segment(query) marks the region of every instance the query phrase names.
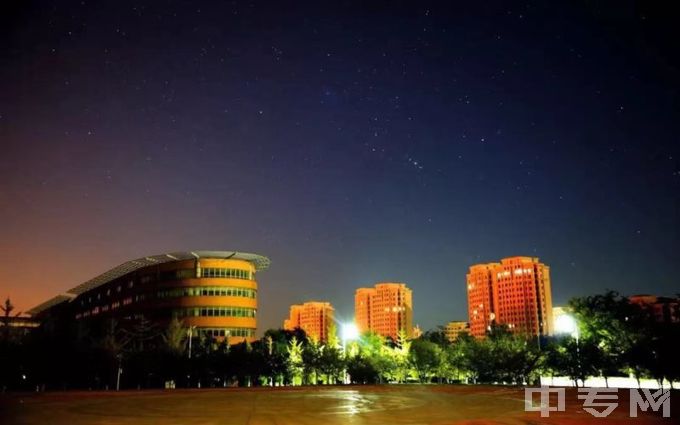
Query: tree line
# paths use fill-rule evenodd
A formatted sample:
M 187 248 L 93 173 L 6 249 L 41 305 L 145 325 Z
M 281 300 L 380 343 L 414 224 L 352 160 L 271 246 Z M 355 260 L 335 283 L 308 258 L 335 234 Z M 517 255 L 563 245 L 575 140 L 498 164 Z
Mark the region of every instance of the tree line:
M 661 383 L 680 379 L 680 369 L 673 357 L 674 342 L 680 340 L 680 313 L 673 311 L 674 321 L 656 322 L 651 311 L 614 292 L 572 299 L 569 306 L 578 324 L 578 335 L 558 335 L 539 339 L 513 333 L 503 326 L 492 326 L 485 339 L 476 339 L 464 334 L 451 343 L 442 328 L 432 330 L 413 340 L 401 333 L 395 341 L 370 333 L 362 334 L 358 340 L 342 343 L 332 328 L 325 343 L 308 337 L 303 330 L 270 329 L 258 341 L 230 345 L 212 338 L 193 336 L 190 347 L 187 328 L 176 319 L 163 329 L 143 317 L 117 320 L 81 321 L 48 320 L 25 336 L 13 335 L 6 318 L 0 345 L 0 388 L 12 390 L 68 389 L 79 388 L 94 389 L 188 387 L 264 386 L 403 383 L 483 383 L 517 385 L 537 384 L 540 376 L 568 376 L 579 386 L 589 376 L 633 376 L 638 379 L 650 377 Z

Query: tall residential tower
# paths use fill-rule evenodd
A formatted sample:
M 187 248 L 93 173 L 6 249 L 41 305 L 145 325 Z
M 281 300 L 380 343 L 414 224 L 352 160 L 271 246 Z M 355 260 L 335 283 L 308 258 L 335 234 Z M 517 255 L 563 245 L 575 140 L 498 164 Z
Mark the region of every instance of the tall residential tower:
M 512 257 L 503 259 L 499 263 L 480 264 L 471 266 L 467 275 L 468 307 L 469 311 L 470 333 L 476 337 L 483 337 L 492 324 L 506 325 L 510 331 L 530 335 L 552 335 L 553 329 L 551 286 L 549 272 L 549 267 L 534 257 Z
M 355 320 L 359 332 L 372 331 L 384 337 L 389 337 L 396 340 L 400 331 L 405 332 L 406 336 L 411 337 L 413 332 L 412 319 L 413 315 L 412 292 L 404 283 L 378 283 L 372 288 L 357 288 L 355 295 Z
M 330 331 L 334 321 L 334 309 L 329 302 L 322 302 L 310 301 L 300 305 L 291 305 L 289 318 L 284 321 L 283 329 L 290 330 L 297 328 L 304 330 L 308 337 L 321 342 L 327 342 Z

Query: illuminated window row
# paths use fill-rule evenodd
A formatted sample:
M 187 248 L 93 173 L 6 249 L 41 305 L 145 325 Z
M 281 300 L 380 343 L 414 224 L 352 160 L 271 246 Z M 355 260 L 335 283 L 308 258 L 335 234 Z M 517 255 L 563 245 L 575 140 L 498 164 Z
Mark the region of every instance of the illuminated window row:
M 254 289 L 231 287 L 185 287 L 181 288 L 176 288 L 164 290 L 158 292 L 158 298 L 164 298 L 185 297 L 192 296 L 228 296 L 252 298 L 256 298 L 258 292 Z
M 252 318 L 256 317 L 256 309 L 243 307 L 196 307 L 192 308 L 187 308 L 175 310 L 173 312 L 173 316 L 178 318 L 187 317 L 243 317 Z
M 198 331 L 200 335 L 211 337 L 255 337 L 255 329 L 247 328 L 199 328 Z
M 225 268 L 203 268 L 201 271 L 201 277 L 206 278 L 231 278 L 240 279 L 253 280 L 253 273 L 248 270 Z
M 100 306 L 96 306 L 83 312 L 75 314 L 75 318 L 78 319 L 85 317 L 89 317 L 95 315 L 117 309 L 121 306 L 121 300 L 117 300 L 110 304 L 105 304 Z M 132 296 L 122 299 L 122 305 L 125 306 L 132 304 L 134 302 L 144 301 L 146 297 L 145 294 L 140 294 L 133 297 Z M 84 304 L 82 301 L 81 303 L 83 306 Z

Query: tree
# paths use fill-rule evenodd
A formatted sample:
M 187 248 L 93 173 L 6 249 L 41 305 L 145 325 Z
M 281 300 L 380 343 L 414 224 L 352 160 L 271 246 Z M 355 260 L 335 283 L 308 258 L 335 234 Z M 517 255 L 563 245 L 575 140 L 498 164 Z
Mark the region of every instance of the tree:
M 407 339 L 406 333 L 402 330 L 400 330 L 397 335 L 396 345 L 391 354 L 393 355 L 394 375 L 396 382 L 405 382 L 410 372 L 409 355 L 412 342 Z
M 333 384 L 342 379 L 342 375 L 345 367 L 344 356 L 341 350 L 340 341 L 337 335 L 335 324 L 331 324 L 328 329 L 326 341 L 320 348 L 321 353 L 318 362 L 319 370 L 324 376 L 324 382 L 327 384 Z
M 673 382 L 680 381 L 680 362 L 677 361 L 677 356 L 675 348 L 677 341 L 680 341 L 680 322 L 676 321 L 659 325 L 658 329 L 650 347 L 650 351 L 653 357 L 653 363 L 651 367 L 652 372 L 657 379 L 664 378 L 670 383 L 671 388 L 673 388 Z M 662 380 L 659 384 L 663 384 Z
M 597 374 L 597 369 L 595 366 L 597 362 L 597 358 L 600 354 L 596 346 L 591 339 L 580 339 L 577 344 L 575 338 L 566 336 L 561 338 L 553 343 L 547 345 L 545 349 L 546 353 L 546 358 L 545 365 L 550 370 L 553 375 L 562 375 L 567 376 L 573 380 L 577 388 L 580 380 L 582 384 L 590 376 Z
M 439 346 L 431 341 L 420 338 L 412 341 L 408 355 L 409 364 L 415 371 L 421 383 L 428 382 L 429 378 L 440 368 L 441 355 Z
M 322 351 L 322 347 L 316 339 L 310 339 L 303 347 L 302 353 L 303 369 L 304 383 L 309 384 L 317 384 L 320 367 Z
M 156 325 L 145 317 L 144 316 L 140 316 L 133 321 L 130 327 L 124 330 L 128 337 L 132 346 L 132 349 L 138 352 L 145 352 L 145 347 L 160 335 L 160 333 Z
M 474 338 L 467 333 L 465 333 L 460 335 L 447 351 L 447 360 L 449 364 L 451 376 L 458 381 L 465 377 L 469 377 L 471 373 L 469 362 L 467 360 L 467 354 L 470 344 L 475 342 Z
M 477 339 L 467 336 L 461 336 L 455 343 L 450 356 L 456 369 L 465 371 L 473 382 L 492 383 L 500 382 L 520 384 L 534 381 L 542 361 L 542 354 L 534 343 L 535 340 L 524 335 L 511 333 L 508 329 L 502 326 L 492 326 L 486 337 L 482 339 Z
M 378 372 L 370 360 L 363 355 L 359 354 L 349 359 L 347 365 L 347 371 L 350 377 L 351 382 L 355 384 L 373 384 L 378 382 Z
M 173 318 L 162 332 L 161 337 L 163 344 L 157 351 L 157 356 L 159 364 L 159 372 L 163 377 L 164 383 L 170 381 L 176 384 L 180 379 L 187 375 L 189 359 L 185 356 L 187 345 L 187 328 L 177 318 Z
M 18 380 L 19 376 L 26 376 L 21 372 L 24 362 L 21 341 L 17 338 L 12 338 L 12 328 L 11 324 L 12 318 L 21 314 L 19 313 L 13 315 L 12 313 L 15 308 L 8 297 L 0 308 L 2 311 L 1 324 L 2 322 L 2 339 L 0 342 L 0 392 L 8 385 L 13 386 L 18 386 L 23 385 L 23 380 Z
M 325 375 L 325 384 L 334 384 L 339 380 L 341 380 L 341 375 L 345 366 L 342 354 L 338 347 L 327 344 L 321 347 L 321 355 L 319 359 L 319 371 Z
M 470 380 L 475 383 L 495 382 L 494 366 L 492 360 L 491 345 L 485 340 L 479 340 L 471 337 L 464 340 L 459 340 L 462 360 L 461 363 L 462 368 L 468 372 Z
M 11 324 L 12 318 L 17 317 L 22 313 L 20 312 L 13 315 L 12 313 L 15 309 L 15 306 L 11 302 L 10 298 L 7 297 L 3 305 L 0 305 L 0 310 L 2 310 L 3 336 L 3 341 L 9 341 L 11 332 Z
M 628 299 L 613 291 L 609 291 L 603 294 L 572 299 L 569 304 L 577 319 L 582 340 L 589 340 L 601 351 L 600 355 L 582 359 L 586 362 L 599 358 L 608 372 L 612 370 L 625 369 L 634 374 L 639 383 L 640 378 L 647 372 L 651 358 L 646 347 L 650 344 L 653 333 L 650 326 L 655 322 L 646 311 L 639 306 L 631 303 Z M 584 368 L 589 368 L 594 365 L 584 363 Z
M 443 326 L 439 326 L 435 329 L 426 331 L 421 337 L 421 339 L 424 339 L 434 343 L 441 347 L 445 347 L 451 345 L 446 335 L 446 332 Z
M 291 377 L 291 381 L 292 385 L 302 385 L 303 367 L 303 343 L 298 340 L 296 336 L 293 336 L 290 341 L 287 348 L 288 354 L 288 372 Z
M 104 321 L 104 334 L 100 340 L 94 342 L 94 348 L 100 350 L 102 355 L 101 359 L 104 367 L 107 370 L 106 375 L 108 375 L 108 388 L 115 388 L 117 379 L 118 370 L 121 365 L 124 356 L 124 352 L 129 342 L 129 338 L 125 335 L 119 326 L 117 321 L 112 319 Z
M 289 345 L 294 337 L 297 344 L 303 344 L 307 339 L 305 332 L 298 328 L 293 331 L 278 329 L 271 329 L 265 332 L 264 338 L 267 346 L 267 353 L 265 357 L 267 372 L 270 376 L 270 381 L 273 385 L 277 383 L 281 385 L 290 383 L 293 378 L 292 371 L 296 368 L 290 365 L 289 352 Z M 301 356 L 299 361 L 301 362 Z
M 162 335 L 167 350 L 171 353 L 176 355 L 180 355 L 184 354 L 187 335 L 187 329 L 177 318 L 173 318 L 165 330 Z
M 530 338 L 524 335 L 506 333 L 490 341 L 495 345 L 494 353 L 503 353 L 498 357 L 501 361 L 496 367 L 501 373 L 502 380 L 512 382 L 518 385 L 531 382 L 535 377 L 535 372 L 538 368 L 541 358 L 541 354 L 534 342 L 533 338 Z

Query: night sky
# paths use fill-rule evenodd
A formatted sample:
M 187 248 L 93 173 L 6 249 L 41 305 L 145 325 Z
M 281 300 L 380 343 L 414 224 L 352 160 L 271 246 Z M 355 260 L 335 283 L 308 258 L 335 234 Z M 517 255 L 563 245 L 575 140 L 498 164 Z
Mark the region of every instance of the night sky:
M 280 326 L 290 304 L 312 299 L 332 301 L 340 318 L 352 319 L 354 288 L 380 281 L 403 281 L 414 290 L 414 322 L 426 329 L 467 316 L 465 274 L 469 265 L 515 255 L 537 256 L 551 267 L 554 304 L 610 288 L 626 293 L 670 295 L 680 291 L 680 35 L 677 12 L 630 1 L 384 3 L 380 2 L 207 2 L 4 1 L 0 11 L 0 292 L 24 310 L 132 258 L 183 250 L 239 250 L 269 255 L 272 268 L 259 274 L 259 329 Z

